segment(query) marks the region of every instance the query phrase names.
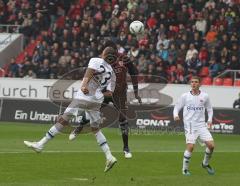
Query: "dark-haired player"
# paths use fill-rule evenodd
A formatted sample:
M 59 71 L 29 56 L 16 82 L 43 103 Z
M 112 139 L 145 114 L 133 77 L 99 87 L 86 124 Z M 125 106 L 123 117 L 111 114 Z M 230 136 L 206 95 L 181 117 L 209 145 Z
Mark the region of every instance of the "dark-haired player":
M 114 91 L 116 78 L 112 67 L 110 64 L 116 61 L 116 50 L 110 47 L 106 47 L 102 53 L 102 58 L 91 58 L 89 62 L 88 67 L 85 73 L 83 80 L 81 84 L 81 88 L 74 97 L 73 100 L 64 112 L 64 114 L 59 116 L 57 123 L 53 125 L 43 138 L 39 142 L 34 142 L 24 141 L 24 143 L 27 147 L 31 148 L 37 152 L 41 152 L 48 141 L 54 138 L 54 136 L 61 132 L 64 127 L 69 124 L 69 120 L 74 116 L 76 116 L 79 110 L 84 111 L 89 117 L 90 124 L 92 131 L 95 135 L 97 141 L 100 146 L 105 154 L 106 158 L 106 166 L 104 172 L 110 170 L 117 161 L 115 157 L 112 155 L 106 139 L 99 127 L 102 121 L 100 114 L 100 108 L 102 103 L 104 99 L 104 94 L 102 93 L 102 89 L 106 88 L 105 94 L 111 96 L 112 92 Z

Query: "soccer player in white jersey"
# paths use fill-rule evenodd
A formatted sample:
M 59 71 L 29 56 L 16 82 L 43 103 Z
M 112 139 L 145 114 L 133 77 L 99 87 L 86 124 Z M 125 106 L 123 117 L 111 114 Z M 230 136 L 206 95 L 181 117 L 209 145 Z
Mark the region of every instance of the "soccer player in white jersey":
M 64 126 L 68 125 L 69 121 L 72 117 L 72 116 L 76 116 L 79 110 L 84 111 L 88 114 L 90 120 L 90 124 L 92 131 L 95 135 L 98 143 L 102 149 L 105 154 L 106 158 L 106 166 L 104 172 L 110 170 L 117 161 L 115 157 L 111 153 L 110 149 L 108 145 L 105 137 L 99 128 L 99 124 L 100 124 L 102 120 L 100 114 L 100 108 L 105 96 L 111 96 L 113 91 L 114 91 L 116 78 L 113 70 L 110 64 L 116 60 L 117 55 L 114 49 L 110 47 L 106 47 L 102 54 L 102 58 L 91 58 L 89 62 L 88 67 L 85 73 L 83 80 L 81 84 L 81 88 L 74 97 L 72 102 L 70 104 L 66 109 L 63 115 L 60 115 L 58 120 L 56 124 L 52 126 L 43 138 L 39 142 L 34 142 L 24 141 L 24 144 L 37 152 L 41 152 L 48 141 L 54 138 L 54 136 L 61 132 Z M 107 90 L 107 92 L 103 94 L 101 90 L 105 87 Z
M 191 78 L 191 91 L 184 93 L 179 99 L 176 104 L 174 108 L 173 115 L 175 121 L 180 121 L 180 118 L 178 114 L 183 107 L 183 119 L 185 132 L 186 144 L 186 149 L 184 153 L 183 162 L 183 166 L 182 171 L 183 175 L 191 175 L 189 171 L 189 164 L 192 153 L 197 139 L 199 139 L 206 144 L 206 148 L 203 161 L 202 162 L 202 167 L 207 170 L 208 174 L 213 175 L 214 171 L 209 164 L 209 161 L 212 155 L 214 148 L 214 141 L 211 134 L 207 128 L 212 125 L 213 110 L 210 102 L 208 94 L 200 90 L 200 78 L 196 76 Z M 205 108 L 208 115 L 207 127 L 205 120 Z

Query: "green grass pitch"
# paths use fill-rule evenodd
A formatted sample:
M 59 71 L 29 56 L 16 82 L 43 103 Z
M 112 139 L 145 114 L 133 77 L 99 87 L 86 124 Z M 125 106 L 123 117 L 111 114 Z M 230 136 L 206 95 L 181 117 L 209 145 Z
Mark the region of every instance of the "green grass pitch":
M 62 186 L 88 185 L 95 186 L 134 185 L 136 186 L 181 185 L 185 186 L 190 185 L 210 185 L 225 186 L 240 185 L 240 136 L 236 135 L 214 135 L 216 149 L 211 164 L 215 169 L 217 173 L 213 176 L 208 175 L 205 170 L 201 168 L 201 162 L 203 157 L 204 147 L 197 146 L 191 160 L 190 168 L 192 176 L 186 177 L 181 174 L 182 158 L 185 145 L 184 135 L 180 134 L 160 134 L 142 135 L 132 134 L 130 137 L 130 145 L 133 155 L 133 159 L 124 159 L 122 151 L 122 144 L 120 135 L 118 129 L 103 129 L 104 133 L 112 150 L 118 161 L 115 167 L 108 173 L 103 172 L 105 164 L 105 158 L 97 144 L 95 138 L 92 134 L 83 134 L 75 141 L 69 142 L 67 134 L 62 134 L 58 136 L 47 145 L 44 152 L 37 154 L 24 146 L 23 140 L 38 140 L 43 136 L 51 125 L 28 124 L 18 123 L 6 123 L 0 122 L 0 185 L 6 186 L 10 185 L 29 186 L 51 185 Z

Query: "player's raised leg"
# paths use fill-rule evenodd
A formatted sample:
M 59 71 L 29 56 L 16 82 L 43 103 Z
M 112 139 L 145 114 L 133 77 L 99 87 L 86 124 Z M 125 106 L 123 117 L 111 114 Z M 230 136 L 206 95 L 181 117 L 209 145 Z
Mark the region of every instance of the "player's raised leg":
M 46 143 L 47 143 L 51 140 L 58 134 L 61 132 L 64 127 L 64 126 L 68 125 L 70 119 L 78 113 L 79 100 L 73 100 L 70 104 L 66 109 L 64 113 L 64 114 L 59 116 L 57 121 L 49 130 L 42 139 L 37 142 L 24 141 L 24 143 L 27 147 L 31 148 L 35 151 L 37 152 L 41 152 L 43 149 Z
M 63 115 L 64 116 L 59 116 L 57 123 L 52 126 L 42 139 L 37 142 L 24 141 L 24 143 L 27 147 L 31 148 L 35 151 L 37 152 L 41 152 L 43 149 L 45 144 L 50 140 L 54 138 L 57 134 L 61 132 L 61 131 L 64 127 L 64 126 L 68 124 L 67 117 Z

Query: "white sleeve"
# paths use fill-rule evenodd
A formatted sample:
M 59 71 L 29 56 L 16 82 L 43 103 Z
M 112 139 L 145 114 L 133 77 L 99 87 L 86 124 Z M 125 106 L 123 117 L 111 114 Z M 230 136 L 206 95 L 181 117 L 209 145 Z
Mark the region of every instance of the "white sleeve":
M 191 55 L 191 52 L 188 50 L 186 54 L 186 56 L 185 60 L 189 60 Z
M 181 109 L 182 109 L 185 103 L 184 102 L 184 96 L 182 95 L 178 100 L 174 107 L 173 114 L 174 119 L 176 117 L 178 117 L 178 114 Z
M 97 71 L 99 67 L 98 68 L 98 64 L 99 64 L 97 60 L 93 58 L 91 58 L 88 65 L 88 68 L 93 69 Z
M 212 122 L 213 114 L 213 109 L 208 95 L 206 101 L 205 105 L 208 115 L 208 122 Z
M 113 72 L 111 76 L 111 78 L 109 84 L 108 84 L 106 89 L 109 91 L 114 92 L 115 87 L 116 83 L 116 76 L 114 72 Z

